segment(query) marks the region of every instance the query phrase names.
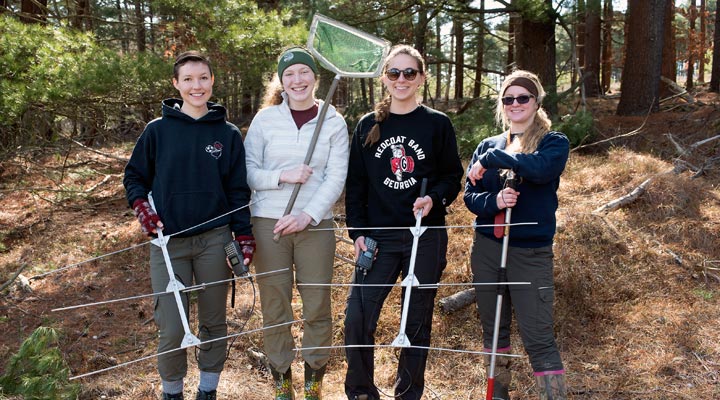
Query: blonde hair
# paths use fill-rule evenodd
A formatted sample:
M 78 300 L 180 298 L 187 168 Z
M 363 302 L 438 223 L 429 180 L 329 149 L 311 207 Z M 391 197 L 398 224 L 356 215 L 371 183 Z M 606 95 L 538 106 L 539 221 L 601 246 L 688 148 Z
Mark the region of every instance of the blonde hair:
M 524 78 L 530 80 L 535 86 L 537 90 L 537 94 L 536 98 L 537 108 L 531 124 L 528 129 L 524 132 L 520 141 L 520 152 L 528 154 L 534 152 L 541 140 L 551 129 L 551 121 L 546 112 L 541 105 L 546 93 L 543 88 L 537 75 L 531 72 L 524 70 L 516 70 L 506 77 L 502 84 L 497 101 L 495 116 L 496 122 L 501 125 L 504 131 L 509 129 L 510 123 L 504 111 L 504 106 L 502 102 L 502 97 L 509 86 L 512 86 L 514 80 L 518 78 Z
M 380 140 L 380 123 L 386 119 L 389 115 L 392 98 L 390 94 L 381 101 L 374 106 L 374 113 L 375 123 L 369 132 L 363 145 L 364 146 L 371 146 Z M 383 74 L 385 73 L 390 61 L 395 57 L 402 54 L 407 55 L 415 59 L 418 65 L 419 73 L 425 75 L 426 66 L 425 61 L 419 51 L 411 46 L 402 44 L 393 47 L 386 58 L 383 67 Z
M 279 77 L 275 74 L 273 74 L 273 78 L 269 81 L 265 88 L 265 95 L 264 93 L 261 109 L 271 106 L 281 104 L 283 100 L 281 94 L 283 91 L 283 87 Z

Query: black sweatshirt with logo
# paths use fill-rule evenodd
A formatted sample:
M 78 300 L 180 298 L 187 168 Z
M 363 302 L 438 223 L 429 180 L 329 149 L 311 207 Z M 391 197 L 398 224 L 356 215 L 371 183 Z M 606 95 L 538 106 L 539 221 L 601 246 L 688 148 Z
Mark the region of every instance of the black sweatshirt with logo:
M 369 132 L 375 123 L 374 113 L 367 114 L 359 122 L 354 132 L 351 146 L 345 198 L 347 225 L 354 228 L 369 227 L 368 231 L 352 229 L 349 234 L 352 239 L 365 235 L 373 227 L 410 227 L 415 225 L 415 216 L 412 212 L 412 205 L 419 196 L 422 179 L 428 178 L 427 193 L 432 199 L 433 206 L 429 214 L 422 221 L 422 226 L 441 226 L 445 224 L 446 209 L 456 198 L 461 188 L 461 180 L 464 172 L 458 153 L 455 132 L 450 119 L 444 114 L 421 104 L 409 114 L 390 114 L 387 119 L 380 123 L 380 140 L 371 146 L 362 146 Z
M 216 103 L 208 103 L 209 112 L 197 120 L 180 111 L 182 100 L 168 99 L 162 102 L 162 117 L 149 122 L 138 140 L 126 168 L 123 182 L 127 199 L 131 207 L 137 199 L 147 199 L 150 191 L 159 216 L 165 227 L 162 233 L 169 235 L 202 224 L 177 236 L 181 237 L 192 236 L 227 224 L 236 235 L 251 235 L 250 214 L 247 207 L 217 219 L 209 221 L 214 218 L 247 205 L 250 198 L 250 191 L 246 179 L 245 152 L 241 134 L 236 126 L 226 121 L 226 109 Z

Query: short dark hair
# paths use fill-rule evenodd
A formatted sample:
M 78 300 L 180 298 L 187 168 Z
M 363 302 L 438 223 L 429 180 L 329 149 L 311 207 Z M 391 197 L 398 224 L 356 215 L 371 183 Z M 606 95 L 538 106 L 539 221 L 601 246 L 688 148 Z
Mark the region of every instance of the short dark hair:
M 210 71 L 210 75 L 213 76 L 212 67 L 209 58 L 202 53 L 198 51 L 193 50 L 191 51 L 184 52 L 176 57 L 174 64 L 173 73 L 173 77 L 178 80 L 179 76 L 179 70 L 182 66 L 188 62 L 200 62 L 208 66 Z

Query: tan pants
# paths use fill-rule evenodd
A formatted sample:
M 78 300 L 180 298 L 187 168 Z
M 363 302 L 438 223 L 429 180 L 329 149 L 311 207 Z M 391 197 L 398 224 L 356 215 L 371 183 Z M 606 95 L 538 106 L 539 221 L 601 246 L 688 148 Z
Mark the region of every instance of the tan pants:
M 330 284 L 332 279 L 335 247 L 335 239 L 333 230 L 308 232 L 309 228 L 332 228 L 332 220 L 324 220 L 316 227 L 309 226 L 307 230 L 281 237 L 278 243 L 274 242 L 272 232 L 277 220 L 257 217 L 252 217 L 253 233 L 258 246 L 254 257 L 255 272 L 260 273 L 288 269 L 287 271 L 270 274 L 258 278 L 264 326 L 269 326 L 296 320 L 291 306 L 293 282 Z M 302 299 L 303 336 L 302 347 L 330 346 L 332 337 L 332 324 L 330 286 L 305 286 L 299 285 L 297 289 Z M 273 368 L 280 373 L 286 372 L 293 361 L 295 344 L 289 324 L 281 327 L 264 330 L 264 349 Z M 314 369 L 318 369 L 325 365 L 329 358 L 329 349 L 302 351 L 303 359 Z

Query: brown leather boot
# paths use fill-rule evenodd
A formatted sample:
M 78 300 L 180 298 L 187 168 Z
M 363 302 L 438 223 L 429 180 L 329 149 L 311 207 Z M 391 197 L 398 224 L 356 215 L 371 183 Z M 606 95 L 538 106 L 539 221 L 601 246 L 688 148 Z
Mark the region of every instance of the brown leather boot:
M 316 370 L 312 369 L 306 362 L 305 364 L 305 373 L 304 396 L 304 400 L 322 400 L 322 382 L 324 374 L 325 374 L 326 366 L 322 366 L 322 367 Z
M 536 376 L 536 380 L 537 388 L 540 400 L 567 400 L 567 392 L 564 374 L 550 374 L 548 375 Z

